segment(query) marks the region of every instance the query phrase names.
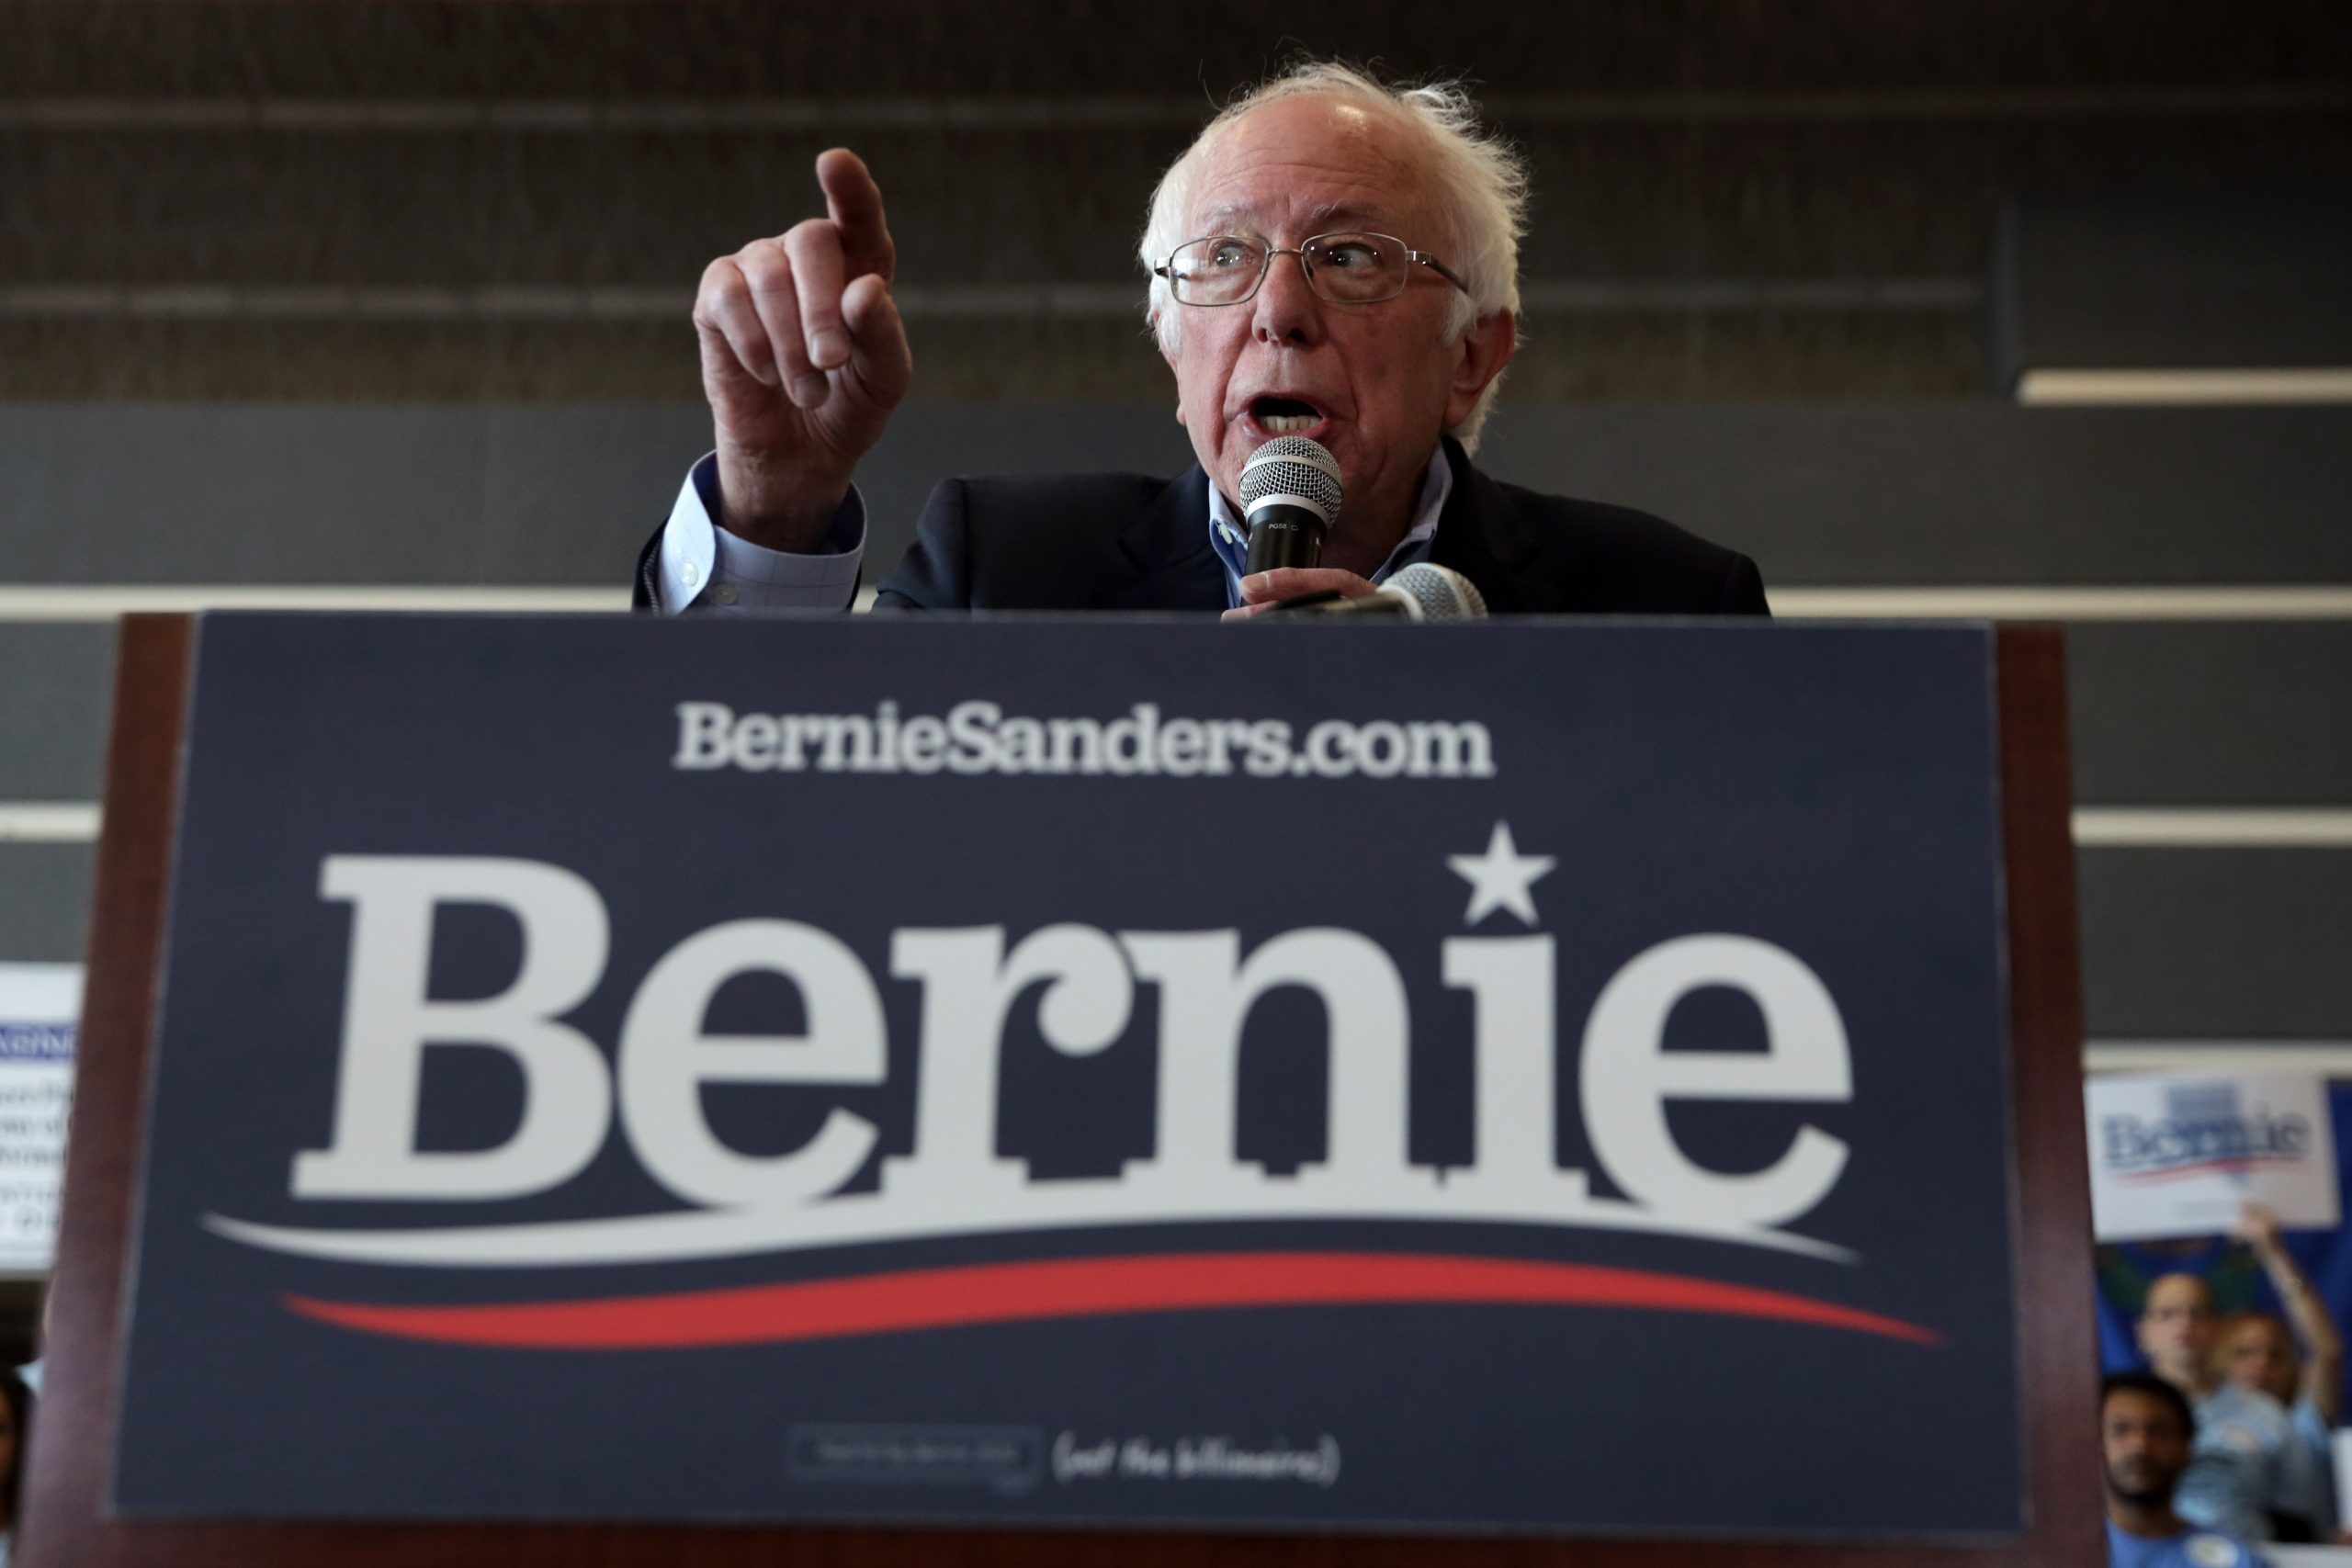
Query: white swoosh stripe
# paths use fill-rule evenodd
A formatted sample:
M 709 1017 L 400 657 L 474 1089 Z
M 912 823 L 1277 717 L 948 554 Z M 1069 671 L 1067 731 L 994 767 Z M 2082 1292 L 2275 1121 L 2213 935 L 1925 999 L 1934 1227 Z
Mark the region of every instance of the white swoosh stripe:
M 863 1193 L 790 1209 L 705 1211 L 543 1224 L 386 1230 L 342 1230 L 271 1226 L 212 1213 L 204 1224 L 220 1235 L 269 1250 L 348 1261 L 458 1268 L 550 1267 L 685 1260 L 962 1235 L 1138 1224 L 1314 1219 L 1498 1223 L 1677 1235 L 1850 1262 L 1855 1256 L 1847 1248 L 1782 1232 L 1713 1225 L 1656 1213 L 1622 1201 L 1562 1197 L 1519 1204 L 1484 1202 L 1438 1188 L 1382 1201 L 1340 1193 L 1280 1190 L 1214 1202 L 1183 1194 L 1171 1198 L 1119 1190 L 1114 1184 L 1069 1182 L 1035 1186 L 995 1213 L 961 1215 Z

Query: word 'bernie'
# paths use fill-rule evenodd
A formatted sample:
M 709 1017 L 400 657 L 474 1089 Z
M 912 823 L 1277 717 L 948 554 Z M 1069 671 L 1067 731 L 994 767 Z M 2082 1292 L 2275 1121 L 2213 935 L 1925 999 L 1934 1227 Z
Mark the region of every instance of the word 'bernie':
M 1054 924 L 1012 940 L 1002 926 L 894 931 L 889 973 L 922 987 L 910 1150 L 882 1160 L 874 1190 L 840 1192 L 876 1152 L 876 1125 L 838 1104 L 800 1147 L 770 1156 L 741 1153 L 715 1134 L 700 1109 L 705 1085 L 871 1086 L 888 1074 L 885 1012 L 873 972 L 850 945 L 815 925 L 782 919 L 732 919 L 690 934 L 655 963 L 635 989 L 612 1055 L 563 1019 L 603 980 L 609 943 L 606 905 L 587 880 L 555 864 L 503 858 L 332 856 L 322 863 L 322 897 L 353 906 L 332 1137 L 292 1159 L 291 1195 L 299 1200 L 509 1200 L 560 1188 L 600 1153 L 616 1119 L 633 1156 L 705 1225 L 697 1239 L 672 1214 L 555 1224 L 544 1247 L 503 1255 L 546 1261 L 757 1249 L 1027 1226 L 1218 1217 L 1416 1215 L 1673 1231 L 1837 1255 L 1840 1249 L 1774 1230 L 1815 1208 L 1838 1181 L 1849 1152 L 1838 1138 L 1800 1121 L 1781 1156 L 1761 1169 L 1724 1173 L 1693 1160 L 1668 1126 L 1675 1100 L 1838 1102 L 1852 1097 L 1847 1035 L 1831 994 L 1804 962 L 1770 942 L 1730 933 L 1685 935 L 1638 953 L 1602 987 L 1587 1012 L 1575 1067 L 1589 1145 L 1623 1198 L 1594 1196 L 1585 1171 L 1559 1167 L 1555 1152 L 1555 941 L 1550 934 L 1447 937 L 1437 956 L 1442 984 L 1469 993 L 1476 1078 L 1474 1164 L 1442 1171 L 1408 1159 L 1410 1009 L 1397 962 L 1368 936 L 1331 926 L 1285 931 L 1245 953 L 1236 930 L 1149 931 Z M 1157 988 L 1154 1150 L 1108 1179 L 1032 1180 L 1027 1162 L 998 1153 L 999 1058 L 1009 1012 L 1039 985 L 1038 1031 L 1051 1049 L 1078 1057 L 1107 1050 L 1127 1033 L 1141 983 Z M 1324 1158 L 1281 1178 L 1235 1156 L 1238 1087 L 1243 1024 L 1261 996 L 1280 987 L 1305 987 L 1328 1017 Z M 458 1151 L 418 1148 L 418 1109 L 430 1044 L 493 1046 L 520 1068 L 525 1093 L 513 1134 L 493 1147 Z M 436 909 L 455 903 L 508 911 L 521 929 L 521 961 L 511 986 L 486 999 L 429 998 Z M 1761 1014 L 1764 1050 L 1666 1050 L 1667 1018 L 1684 996 L 1716 986 L 1745 993 Z M 780 975 L 798 989 L 806 1027 L 793 1036 L 710 1035 L 703 1023 L 715 993 L 735 976 Z M 393 1258 L 385 1232 L 294 1231 L 222 1223 L 265 1246 Z M 468 1256 L 459 1228 L 409 1240 L 398 1258 L 423 1263 Z

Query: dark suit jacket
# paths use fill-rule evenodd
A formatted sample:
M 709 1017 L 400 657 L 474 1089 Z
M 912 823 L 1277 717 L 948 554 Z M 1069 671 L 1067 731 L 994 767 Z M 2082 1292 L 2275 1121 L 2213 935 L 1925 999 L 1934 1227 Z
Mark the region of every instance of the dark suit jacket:
M 916 543 L 877 590 L 876 608 L 1220 611 L 1227 606 L 1224 570 L 1208 540 L 1207 476 L 1197 466 L 1173 479 L 1123 474 L 1013 475 L 948 479 L 933 492 L 919 522 Z M 1768 615 L 1760 575 L 1752 561 L 1648 514 L 1607 504 L 1545 495 L 1497 482 L 1476 468 L 1451 438 L 1445 440 L 1453 482 L 1429 558 L 1470 578 L 1496 614 Z M 656 602 L 659 534 L 639 560 L 637 596 L 641 608 Z

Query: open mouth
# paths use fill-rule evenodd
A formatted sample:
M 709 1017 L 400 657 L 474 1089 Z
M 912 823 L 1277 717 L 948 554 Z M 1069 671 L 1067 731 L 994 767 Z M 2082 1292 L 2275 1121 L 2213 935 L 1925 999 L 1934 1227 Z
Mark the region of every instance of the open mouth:
M 1252 421 L 1271 435 L 1302 434 L 1321 423 L 1324 416 L 1312 405 L 1297 399 L 1268 395 L 1254 399 L 1249 407 Z

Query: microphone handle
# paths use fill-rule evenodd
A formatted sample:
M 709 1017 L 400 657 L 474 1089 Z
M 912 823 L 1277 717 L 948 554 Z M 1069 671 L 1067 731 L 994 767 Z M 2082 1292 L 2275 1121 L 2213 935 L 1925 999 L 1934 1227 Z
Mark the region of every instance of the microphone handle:
M 1245 574 L 1251 575 L 1283 568 L 1315 568 L 1318 563 L 1328 524 L 1306 508 L 1279 504 L 1261 505 L 1250 515 Z

